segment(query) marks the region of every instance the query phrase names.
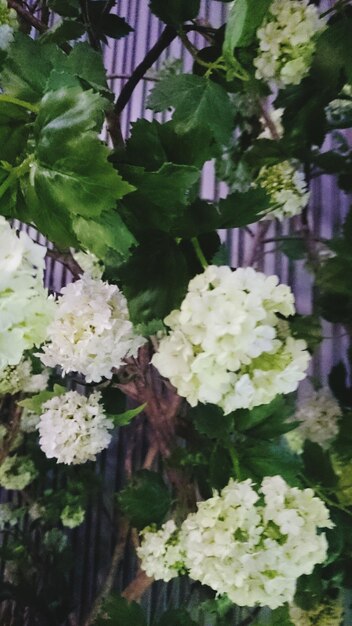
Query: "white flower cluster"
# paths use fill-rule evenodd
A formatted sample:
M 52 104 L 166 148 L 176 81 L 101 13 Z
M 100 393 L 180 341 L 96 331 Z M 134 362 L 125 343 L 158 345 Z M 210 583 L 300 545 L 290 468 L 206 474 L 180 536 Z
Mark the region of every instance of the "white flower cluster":
M 4 368 L 0 373 L 0 395 L 10 394 L 14 394 L 20 391 L 27 393 L 37 393 L 45 389 L 47 386 L 49 375 L 49 371 L 45 369 L 39 374 L 33 374 L 31 361 L 28 359 L 23 359 L 16 365 L 10 365 Z
M 0 0 L 0 50 L 6 50 L 13 40 L 14 31 L 18 28 L 17 14 L 15 10 L 11 8 L 9 8 L 6 0 Z
M 331 600 L 329 599 L 310 610 L 306 611 L 293 604 L 289 605 L 289 613 L 290 619 L 295 626 L 339 626 L 343 623 L 344 611 L 341 599 L 335 600 Z
M 315 50 L 317 37 L 325 27 L 325 21 L 320 18 L 318 9 L 307 0 L 273 0 L 269 9 L 269 14 L 262 25 L 257 31 L 257 35 L 259 42 L 259 50 L 254 62 L 256 69 L 256 78 L 267 82 L 271 82 L 279 88 L 291 84 L 298 84 L 308 74 Z
M 24 351 L 40 345 L 46 337 L 47 326 L 52 319 L 55 306 L 53 300 L 49 298 L 42 284 L 46 248 L 33 242 L 27 234 L 22 231 L 18 236 L 2 216 L 0 216 L 0 377 L 5 367 L 16 365 L 20 362 Z
M 141 532 L 142 542 L 141 546 L 137 549 L 137 553 L 142 562 L 143 569 L 149 577 L 153 577 L 157 580 L 163 580 L 167 582 L 184 571 L 184 554 L 179 541 L 179 532 L 174 521 L 170 520 L 161 526 L 161 530 L 156 530 L 151 527 L 147 527 Z
M 320 445 L 324 449 L 328 449 L 330 444 L 338 434 L 339 430 L 339 419 L 341 416 L 341 410 L 338 403 L 333 396 L 328 388 L 325 387 L 316 391 L 312 391 L 310 395 L 299 403 L 297 410 L 291 420 L 301 422 L 299 426 L 293 431 L 289 432 L 286 436 L 293 449 L 298 453 L 302 453 L 304 441 L 309 440 Z
M 282 117 L 284 112 L 284 108 L 271 109 L 268 113 L 269 117 L 278 137 L 278 138 L 282 138 L 284 134 L 284 128 L 282 122 Z M 263 116 L 259 119 L 264 130 L 258 135 L 258 139 L 267 139 L 272 140 L 276 138 L 273 136 L 274 130 L 272 133 L 264 117 Z
M 178 535 L 174 526 L 170 526 L 171 535 L 163 529 L 153 535 L 147 528 L 139 553 L 142 560 L 142 567 L 151 575 L 163 578 L 162 564 L 167 554 L 166 581 L 178 571 L 187 570 L 191 578 L 209 586 L 219 594 L 225 594 L 238 606 L 267 606 L 274 609 L 293 599 L 297 580 L 302 574 L 310 574 L 317 563 L 323 563 L 327 554 L 327 541 L 324 533 L 318 534 L 318 529 L 333 527 L 329 514 L 324 504 L 311 489 L 302 490 L 290 487 L 280 476 L 264 478 L 258 495 L 249 479 L 242 482 L 231 481 L 220 493 L 215 492 L 212 498 L 198 504 L 198 512 L 189 514 L 181 527 Z M 174 537 L 174 542 L 179 542 L 178 550 L 169 556 L 167 546 L 170 536 Z
M 22 490 L 35 479 L 37 475 L 37 471 L 32 460 L 29 457 L 14 455 L 6 457 L 0 466 L 0 485 L 7 490 Z
M 95 254 L 89 251 L 85 252 L 81 251 L 76 251 L 73 249 L 70 250 L 74 259 L 78 264 L 83 271 L 84 274 L 88 274 L 94 279 L 101 279 L 104 269 L 102 262 L 97 258 Z
M 85 518 L 85 512 L 84 508 L 77 504 L 69 504 L 64 507 L 61 513 L 60 518 L 63 525 L 71 529 L 75 528 L 83 523 Z
M 132 324 L 129 318 L 126 299 L 116 286 L 100 280 L 95 280 L 89 275 L 83 275 L 81 279 L 64 287 L 61 291 L 62 295 L 57 304 L 56 318 L 50 325 L 48 329 L 48 335 L 50 342 L 43 347 L 44 353 L 39 355 L 44 364 L 50 366 L 60 365 L 65 373 L 73 371 L 83 374 L 88 382 L 99 382 L 103 377 L 111 378 L 113 369 L 121 366 L 123 359 L 127 356 L 136 355 L 139 347 L 146 341 L 134 334 Z
M 48 458 L 56 458 L 58 463 L 73 464 L 85 463 L 90 460 L 95 460 L 96 455 L 108 446 L 112 437 L 108 431 L 113 428 L 113 422 L 106 417 L 103 408 L 99 402 L 101 398 L 100 392 L 93 392 L 88 398 L 75 391 L 70 391 L 60 396 L 55 396 L 42 405 L 44 411 L 40 418 L 38 426 L 40 438 L 40 447 Z
M 270 166 L 263 166 L 260 171 L 256 181 L 268 194 L 270 201 L 270 210 L 265 213 L 263 219 L 276 218 L 280 220 L 300 214 L 309 201 L 309 194 L 303 173 L 298 170 L 293 164 L 288 161 L 283 162 Z
M 222 408 L 226 414 L 240 408 L 249 408 L 268 403 L 277 395 L 294 391 L 304 376 L 310 358 L 304 340 L 294 340 L 289 333 L 288 324 L 283 325 L 277 315 L 288 316 L 294 313 L 294 298 L 289 286 L 279 285 L 277 276 L 267 276 L 250 268 L 232 270 L 228 267 L 209 266 L 204 272 L 190 281 L 187 294 L 179 310 L 172 311 L 164 320 L 171 329 L 170 334 L 161 340 L 158 351 L 153 357 L 152 362 L 162 375 L 170 379 L 180 395 L 194 407 L 198 402 L 216 404 Z

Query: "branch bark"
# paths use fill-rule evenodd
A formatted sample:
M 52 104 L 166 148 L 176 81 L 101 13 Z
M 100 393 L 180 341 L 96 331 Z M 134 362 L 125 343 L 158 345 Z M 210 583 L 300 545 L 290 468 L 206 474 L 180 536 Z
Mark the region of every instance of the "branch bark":
M 19 15 L 29 24 L 41 33 L 47 32 L 48 28 L 45 23 L 41 21 L 29 12 L 21 3 L 16 0 L 8 0 L 9 7 L 14 9 L 17 13 Z
M 143 570 L 139 570 L 135 577 L 122 593 L 122 596 L 130 602 L 133 601 L 138 601 L 153 583 L 154 579 L 147 576 Z

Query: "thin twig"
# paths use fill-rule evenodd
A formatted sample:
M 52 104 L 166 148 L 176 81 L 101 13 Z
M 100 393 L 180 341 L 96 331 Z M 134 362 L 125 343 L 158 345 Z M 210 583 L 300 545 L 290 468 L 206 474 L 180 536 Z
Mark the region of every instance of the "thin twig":
M 117 115 L 120 115 L 123 110 L 128 103 L 134 90 L 149 68 L 155 63 L 162 53 L 172 42 L 176 38 L 177 34 L 176 30 L 170 26 L 166 26 L 159 39 L 153 47 L 149 51 L 141 63 L 136 67 L 131 76 L 121 91 L 114 108 Z
M 257 262 L 260 251 L 261 244 L 271 224 L 271 220 L 267 220 L 258 223 L 257 229 L 251 242 L 251 246 L 247 256 L 244 261 L 244 267 L 248 267 L 252 266 Z

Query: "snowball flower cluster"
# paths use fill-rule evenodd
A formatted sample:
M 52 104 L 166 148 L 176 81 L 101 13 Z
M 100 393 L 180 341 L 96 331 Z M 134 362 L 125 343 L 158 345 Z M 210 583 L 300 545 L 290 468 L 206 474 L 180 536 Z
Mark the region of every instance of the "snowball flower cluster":
M 279 88 L 291 84 L 298 84 L 308 74 L 316 46 L 317 37 L 325 27 L 325 21 L 321 19 L 317 8 L 306 0 L 274 0 L 270 6 L 268 15 L 262 25 L 257 31 L 259 46 L 258 54 L 254 61 L 256 69 L 256 78 L 267 82 L 271 82 Z
M 64 507 L 61 513 L 60 518 L 63 525 L 71 529 L 75 528 L 83 523 L 85 518 L 85 510 L 80 505 L 76 504 L 69 504 Z
M 158 351 L 153 357 L 152 362 L 162 375 L 170 379 L 179 394 L 194 407 L 198 402 L 216 404 L 222 408 L 226 414 L 240 408 L 249 408 L 270 402 L 276 395 L 292 392 L 297 388 L 298 382 L 304 378 L 309 359 L 304 340 L 295 340 L 290 336 L 288 324 L 282 325 L 277 313 L 285 317 L 294 314 L 294 298 L 289 286 L 279 285 L 277 276 L 268 276 L 251 268 L 232 270 L 228 267 L 209 266 L 204 272 L 190 281 L 187 294 L 179 310 L 172 311 L 164 320 L 171 329 L 170 334 L 161 340 Z
M 35 479 L 37 475 L 37 471 L 32 460 L 25 456 L 14 455 L 6 457 L 0 466 L 0 485 L 7 490 L 22 490 Z
M 174 521 L 169 519 L 158 531 L 152 527 L 148 527 L 143 530 L 141 534 L 142 538 L 142 545 L 137 549 L 137 553 L 142 562 L 143 569 L 149 577 L 153 577 L 157 580 L 163 580 L 167 582 L 184 571 L 184 554 L 179 541 L 179 532 Z
M 22 359 L 18 365 L 5 367 L 0 373 L 0 396 L 6 394 L 14 394 L 21 391 L 25 393 L 38 393 L 46 388 L 49 376 L 49 371 L 45 370 L 40 374 L 33 374 L 31 361 L 28 359 Z
M 2 216 L 0 216 L 0 378 L 5 368 L 19 363 L 25 350 L 31 349 L 34 345 L 38 346 L 45 340 L 47 327 L 53 316 L 55 306 L 53 300 L 48 295 L 42 284 L 46 248 L 33 242 L 26 233 L 20 232 L 18 236 Z
M 310 574 L 317 563 L 323 563 L 327 554 L 327 541 L 324 533 L 317 534 L 318 529 L 333 527 L 327 508 L 311 489 L 302 490 L 290 487 L 280 476 L 264 478 L 258 494 L 250 480 L 239 482 L 231 480 L 221 493 L 215 492 L 212 498 L 198 504 L 197 512 L 189 514 L 183 523 L 178 534 L 173 525 L 169 522 L 175 542 L 179 543 L 178 549 L 167 561 L 166 573 L 169 579 L 174 572 L 185 569 L 191 578 L 211 587 L 219 594 L 225 594 L 238 606 L 267 606 L 274 609 L 293 599 L 297 580 L 302 574 Z M 164 529 L 153 534 L 148 529 L 144 535 L 139 554 L 142 560 L 142 567 L 148 574 L 161 578 L 170 535 Z
M 303 444 L 305 440 L 309 440 L 320 445 L 324 449 L 328 449 L 330 444 L 338 434 L 339 430 L 339 419 L 341 416 L 341 410 L 338 403 L 330 392 L 329 388 L 325 387 L 316 391 L 312 391 L 310 395 L 299 403 L 298 408 L 292 419 L 292 420 L 301 422 L 297 428 L 286 435 L 288 441 L 293 443 L 294 450 L 299 453 L 303 451 Z
M 138 349 L 145 341 L 142 337 L 136 336 L 133 331 L 133 327 L 129 318 L 126 299 L 116 286 L 98 279 L 94 279 L 88 274 L 77 281 L 68 285 L 61 290 L 62 295 L 57 304 L 56 318 L 48 328 L 49 343 L 44 346 L 44 353 L 39 356 L 44 364 L 50 366 L 60 365 L 65 373 L 73 371 L 83 374 L 88 382 L 99 382 L 103 377 L 112 378 L 112 369 L 120 367 L 124 358 L 128 356 L 136 356 Z
M 264 219 L 272 218 L 276 218 L 280 220 L 300 214 L 307 204 L 309 199 L 309 194 L 303 173 L 298 170 L 293 164 L 288 161 L 283 162 L 270 166 L 263 166 L 260 171 L 256 181 L 268 194 L 270 201 L 270 207 L 269 211 L 265 213 Z
M 344 612 L 343 605 L 340 599 L 336 600 L 328 600 L 311 609 L 306 611 L 293 604 L 289 606 L 289 612 L 290 620 L 293 622 L 294 626 L 340 626 L 343 622 Z
M 16 10 L 9 8 L 6 0 L 0 0 L 0 50 L 6 50 L 13 40 L 13 35 L 18 26 Z
M 38 426 L 40 438 L 39 443 L 42 450 L 48 458 L 56 458 L 58 463 L 73 464 L 85 463 L 90 460 L 95 460 L 96 455 L 110 444 L 111 436 L 109 430 L 113 428 L 113 423 L 106 416 L 100 402 L 101 396 L 100 392 L 93 392 L 88 398 L 75 391 L 70 391 L 62 395 L 53 397 L 42 405 L 43 413 L 40 418 Z

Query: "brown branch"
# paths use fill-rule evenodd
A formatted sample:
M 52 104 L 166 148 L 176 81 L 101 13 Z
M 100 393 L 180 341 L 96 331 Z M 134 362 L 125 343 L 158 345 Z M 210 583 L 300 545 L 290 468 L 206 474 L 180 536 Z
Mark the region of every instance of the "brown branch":
M 144 571 L 140 569 L 137 573 L 135 577 L 122 593 L 122 597 L 123 597 L 129 601 L 138 601 L 153 583 L 155 579 L 148 577 Z
M 250 249 L 244 261 L 244 266 L 249 267 L 253 266 L 257 261 L 259 256 L 262 243 L 265 236 L 271 224 L 271 220 L 267 220 L 258 223 L 256 231 L 252 239 Z
M 22 17 L 25 21 L 41 33 L 45 33 L 48 29 L 47 25 L 41 21 L 33 15 L 28 11 L 26 9 L 21 3 L 16 0 L 8 0 L 8 6 L 16 11 L 18 15 Z
M 99 613 L 106 598 L 110 593 L 113 586 L 117 571 L 124 555 L 129 531 L 129 526 L 126 520 L 121 519 L 119 528 L 118 539 L 113 554 L 109 571 L 103 586 L 100 592 L 96 598 L 90 613 L 83 626 L 92 626 Z
M 259 101 L 259 105 L 261 113 L 266 125 L 269 130 L 272 137 L 272 139 L 277 141 L 281 138 L 276 126 L 266 108 L 265 107 L 264 103 L 260 100 Z
M 143 60 L 134 70 L 130 78 L 122 89 L 118 98 L 115 104 L 115 114 L 119 116 L 129 101 L 135 88 L 148 70 L 155 63 L 162 53 L 172 42 L 176 38 L 177 34 L 176 30 L 170 26 L 166 26 L 159 39 L 153 47 L 149 51 Z

